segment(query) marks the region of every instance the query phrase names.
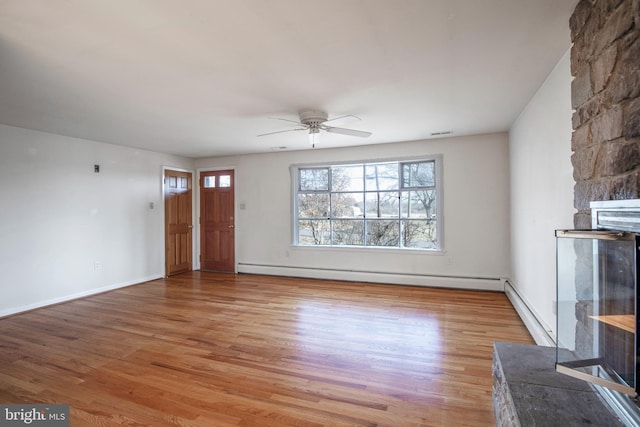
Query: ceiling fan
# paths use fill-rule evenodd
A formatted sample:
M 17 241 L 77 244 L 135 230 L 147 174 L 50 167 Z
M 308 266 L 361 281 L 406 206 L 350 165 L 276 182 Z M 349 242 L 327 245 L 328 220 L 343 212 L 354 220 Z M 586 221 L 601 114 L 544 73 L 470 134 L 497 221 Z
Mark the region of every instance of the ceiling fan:
M 281 118 L 274 119 L 297 124 L 298 128 L 273 132 L 257 135 L 263 136 L 287 132 L 300 131 L 309 131 L 309 143 L 315 148 L 315 144 L 319 142 L 319 135 L 321 130 L 327 132 L 366 138 L 373 134 L 370 132 L 331 126 L 326 123 L 350 117 L 361 121 L 359 117 L 352 115 L 347 115 L 329 119 L 326 112 L 318 110 L 301 110 L 299 113 L 299 121 L 297 121 Z

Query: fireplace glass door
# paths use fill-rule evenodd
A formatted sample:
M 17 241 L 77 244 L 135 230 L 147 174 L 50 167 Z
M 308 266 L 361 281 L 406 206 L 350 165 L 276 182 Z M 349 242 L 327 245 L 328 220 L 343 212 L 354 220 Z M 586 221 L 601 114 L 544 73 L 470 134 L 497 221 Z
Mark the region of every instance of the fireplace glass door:
M 560 230 L 556 232 L 557 250 L 557 348 L 556 369 L 560 372 L 634 396 L 638 390 L 637 379 L 637 285 L 638 239 L 635 233 L 611 231 L 572 231 Z

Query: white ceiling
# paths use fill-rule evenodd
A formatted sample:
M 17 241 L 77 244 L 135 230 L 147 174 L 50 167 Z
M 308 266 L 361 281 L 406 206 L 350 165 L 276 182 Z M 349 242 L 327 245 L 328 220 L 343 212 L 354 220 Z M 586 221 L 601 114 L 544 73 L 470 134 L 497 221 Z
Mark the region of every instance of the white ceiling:
M 354 114 L 363 120 L 339 120 L 333 125 L 374 132 L 369 139 L 322 133 L 320 147 L 330 147 L 427 139 L 435 132 L 453 131 L 455 136 L 506 131 L 570 45 L 568 20 L 577 0 L 81 0 L 0 0 L 0 123 L 59 134 L 192 157 L 202 157 L 271 151 L 272 147 L 285 146 L 289 149 L 310 149 L 305 132 L 292 132 L 261 137 L 255 135 L 296 127 L 273 116 L 297 121 L 297 111 L 308 108 L 323 109 L 332 117 Z

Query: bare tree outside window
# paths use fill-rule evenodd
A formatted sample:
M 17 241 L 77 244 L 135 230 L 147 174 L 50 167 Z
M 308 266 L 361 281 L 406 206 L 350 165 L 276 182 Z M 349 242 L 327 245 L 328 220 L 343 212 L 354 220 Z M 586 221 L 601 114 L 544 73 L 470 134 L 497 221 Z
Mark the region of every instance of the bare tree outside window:
M 325 191 L 329 190 L 329 168 L 311 168 L 309 169 L 299 169 L 299 182 L 301 191 Z
M 410 248 L 424 248 L 428 249 L 437 247 L 437 223 L 435 178 L 435 161 L 428 162 L 408 162 L 402 164 L 403 191 L 401 197 L 401 209 L 403 246 Z

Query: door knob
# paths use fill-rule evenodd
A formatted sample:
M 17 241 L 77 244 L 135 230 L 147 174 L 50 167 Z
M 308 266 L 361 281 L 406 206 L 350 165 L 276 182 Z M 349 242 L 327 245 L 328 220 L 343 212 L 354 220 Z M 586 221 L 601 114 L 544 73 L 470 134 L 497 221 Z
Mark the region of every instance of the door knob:
M 234 225 L 230 225 L 227 227 L 231 228 L 234 228 Z

